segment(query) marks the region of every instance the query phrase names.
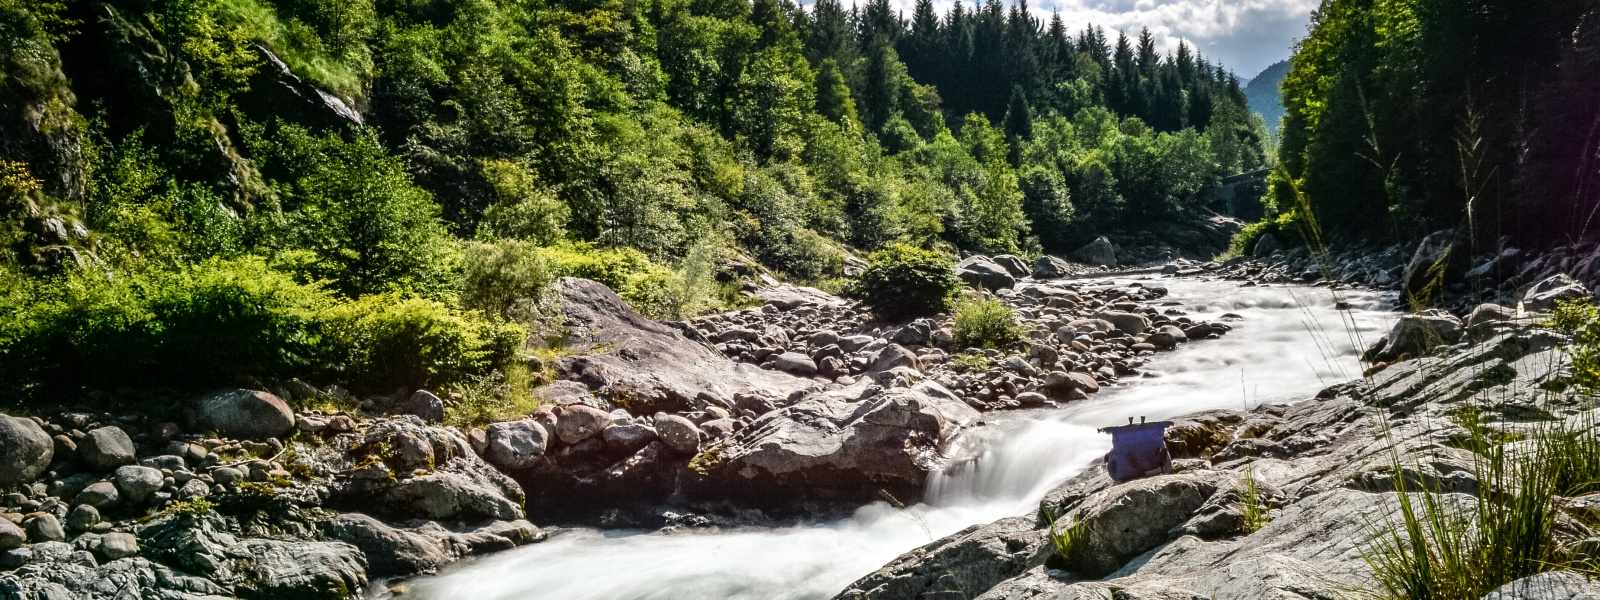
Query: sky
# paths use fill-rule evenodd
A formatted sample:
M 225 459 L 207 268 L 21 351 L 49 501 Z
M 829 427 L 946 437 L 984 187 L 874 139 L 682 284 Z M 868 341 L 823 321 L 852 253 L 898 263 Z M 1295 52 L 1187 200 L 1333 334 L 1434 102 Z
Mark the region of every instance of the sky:
M 1294 41 L 1304 36 L 1310 14 L 1320 4 L 1319 0 L 1029 0 L 1030 6 L 1046 24 L 1052 12 L 1058 10 L 1070 30 L 1077 32 L 1086 24 L 1098 24 L 1111 32 L 1122 30 L 1135 37 L 1141 27 L 1148 27 L 1167 49 L 1175 48 L 1179 39 L 1186 40 L 1214 63 L 1218 62 L 1244 79 L 1253 77 L 1272 63 L 1288 58 Z M 909 18 L 915 0 L 892 0 Z M 942 12 L 948 10 L 955 0 L 934 0 Z M 1113 43 L 1116 34 L 1108 33 Z M 1003 0 L 1008 6 L 1015 0 Z M 970 7 L 973 0 L 964 0 Z

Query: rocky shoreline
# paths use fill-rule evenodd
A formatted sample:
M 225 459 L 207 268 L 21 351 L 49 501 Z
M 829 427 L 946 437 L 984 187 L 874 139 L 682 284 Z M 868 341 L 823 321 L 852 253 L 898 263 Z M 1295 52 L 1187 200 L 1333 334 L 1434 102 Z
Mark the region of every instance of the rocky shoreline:
M 222 389 L 187 402 L 181 420 L 161 421 L 143 415 L 79 412 L 3 418 L 0 511 L 0 598 L 346 598 L 381 581 L 429 573 L 462 558 L 540 541 L 546 534 L 528 520 L 654 527 L 750 522 L 843 511 L 887 495 L 910 503 L 920 498 L 928 472 L 944 466 L 943 447 L 982 421 L 982 412 L 1073 402 L 1134 374 L 1155 353 L 1228 332 L 1228 324 L 1195 321 L 1162 302 L 1163 288 L 1055 279 L 1089 270 L 1047 257 L 1032 267 L 1009 257 L 979 258 L 962 264 L 961 277 L 1014 308 L 1026 341 L 990 351 L 954 347 L 949 318 L 878 324 L 861 305 L 814 290 L 769 281 L 753 290 L 762 306 L 682 323 L 659 323 L 640 317 L 604 286 L 586 280 L 564 279 L 557 286 L 568 334 L 562 355 L 549 365 L 557 380 L 536 391 L 544 405 L 525 419 L 460 430 L 440 423 L 450 400 L 422 390 L 400 397 L 363 399 L 359 412 L 293 411 L 286 400 L 344 394 L 294 381 L 270 390 Z

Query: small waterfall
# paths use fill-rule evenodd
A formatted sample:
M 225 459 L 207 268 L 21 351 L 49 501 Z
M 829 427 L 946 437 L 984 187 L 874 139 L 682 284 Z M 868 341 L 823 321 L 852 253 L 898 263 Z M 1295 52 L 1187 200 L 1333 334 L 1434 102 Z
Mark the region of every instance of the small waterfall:
M 879 502 L 859 508 L 850 518 L 820 524 L 701 532 L 657 533 L 588 530 L 568 531 L 544 542 L 466 563 L 438 576 L 415 581 L 407 598 L 497 600 L 672 600 L 690 598 L 733 600 L 824 600 L 904 552 L 972 525 L 1032 512 L 1051 488 L 1085 468 L 1109 449 L 1109 438 L 1094 430 L 1140 416 L 1158 419 L 1209 409 L 1250 407 L 1261 403 L 1303 399 L 1358 368 L 1354 359 L 1361 343 L 1375 340 L 1394 318 L 1382 294 L 1345 292 L 1340 299 L 1356 307 L 1347 313 L 1335 312 L 1333 296 L 1325 289 L 1299 286 L 1240 288 L 1235 283 L 1181 279 L 1160 281 L 1194 318 L 1216 319 L 1228 311 L 1244 315 L 1236 330 L 1219 339 L 1199 342 L 1160 356 L 1145 367 L 1149 376 L 1108 388 L 1091 399 L 1060 408 L 989 414 L 989 425 L 968 432 L 948 454 L 957 458 L 947 471 L 930 475 L 924 503 L 902 509 Z

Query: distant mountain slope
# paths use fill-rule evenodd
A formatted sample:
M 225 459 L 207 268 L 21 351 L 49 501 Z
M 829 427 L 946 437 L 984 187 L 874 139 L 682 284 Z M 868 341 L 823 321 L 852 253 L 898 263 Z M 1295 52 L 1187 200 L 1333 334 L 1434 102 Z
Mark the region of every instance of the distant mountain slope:
M 1244 89 L 1250 110 L 1263 116 L 1270 132 L 1277 133 L 1279 122 L 1285 111 L 1281 99 L 1279 87 L 1289 70 L 1289 62 L 1284 60 L 1267 67 L 1263 72 L 1251 79 L 1248 85 Z

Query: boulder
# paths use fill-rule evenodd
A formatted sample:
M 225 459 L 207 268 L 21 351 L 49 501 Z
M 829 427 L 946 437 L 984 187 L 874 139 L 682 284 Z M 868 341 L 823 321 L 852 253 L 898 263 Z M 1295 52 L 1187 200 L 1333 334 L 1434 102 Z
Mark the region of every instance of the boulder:
M 283 435 L 292 430 L 295 424 L 294 413 L 283 400 L 268 392 L 243 389 L 227 389 L 213 392 L 200 397 L 190 411 L 190 419 L 194 427 L 202 430 L 215 431 L 225 436 L 244 439 L 264 439 Z
M 816 375 L 818 371 L 818 366 L 809 356 L 795 352 L 785 352 L 771 358 L 771 368 L 800 377 L 811 377 Z
M 610 413 L 585 405 L 569 405 L 560 408 L 557 414 L 556 431 L 557 436 L 564 444 L 573 445 L 583 441 L 601 432 L 611 421 Z
M 105 509 L 118 503 L 120 499 L 120 494 L 114 483 L 107 481 L 98 481 L 85 487 L 75 495 L 74 502 L 84 504 L 100 509 Z
M 994 291 L 1012 288 L 1015 284 L 1015 279 L 1008 270 L 986 256 L 974 255 L 957 263 L 955 270 L 958 277 L 968 285 Z
M 503 469 L 522 469 L 532 467 L 548 448 L 550 442 L 546 428 L 535 420 L 524 420 L 491 424 L 486 431 L 487 444 L 485 457 L 490 463 Z
M 1032 517 L 1011 517 L 984 525 L 974 525 L 954 534 L 911 551 L 851 584 L 846 590 L 835 596 L 835 600 L 911 600 L 923 598 L 972 597 L 972 591 L 989 589 L 1004 580 L 1033 566 L 1043 564 L 1049 552 L 1046 536 L 1038 530 Z M 968 591 L 963 594 L 952 594 L 956 590 Z
M 631 422 L 614 424 L 606 428 L 602 433 L 602 438 L 607 448 L 615 453 L 630 454 L 641 449 L 658 438 L 658 434 L 651 426 Z
M 1084 542 L 1066 561 L 1069 569 L 1076 575 L 1097 578 L 1107 575 L 1134 557 L 1171 539 L 1170 531 L 1184 524 L 1218 489 L 1216 474 L 1185 474 L 1153 476 L 1117 485 L 1087 498 L 1069 518 L 1070 522 L 1081 528 Z
M 37 423 L 30 419 L 0 415 L 0 460 L 0 491 L 35 480 L 47 470 L 54 457 L 54 441 Z
M 7 518 L 0 518 L 0 553 L 8 551 L 12 549 L 20 547 L 27 542 L 27 534 L 19 527 Z
M 661 413 L 655 416 L 655 426 L 658 436 L 668 447 L 677 452 L 687 454 L 691 454 L 698 451 L 701 439 L 701 433 L 698 427 L 690 420 L 681 416 Z
M 1522 578 L 1503 585 L 1483 596 L 1481 600 L 1600 600 L 1600 583 L 1574 571 L 1550 571 Z
M 139 546 L 137 538 L 132 534 L 124 532 L 113 532 L 102 535 L 96 552 L 104 561 L 113 561 L 134 556 L 139 553 Z
M 1102 236 L 1074 251 L 1071 255 L 1073 259 L 1083 263 L 1102 266 L 1116 266 L 1118 262 L 1115 246 L 1106 237 Z
M 106 426 L 89 431 L 85 437 L 79 441 L 78 450 L 80 461 L 93 470 L 104 471 L 120 466 L 134 463 L 136 458 L 132 439 L 121 429 L 114 426 Z
M 1011 275 L 1016 278 L 1024 278 L 1033 275 L 1025 261 L 1019 257 L 1009 254 L 994 256 L 993 261 L 1001 266 Z
M 1131 335 L 1140 335 L 1150 327 L 1150 320 L 1145 316 L 1128 312 L 1112 311 L 1103 311 L 1095 315 L 1095 318 L 1108 322 L 1122 332 Z
M 396 414 L 405 414 L 414 415 L 422 419 L 426 422 L 435 423 L 442 422 L 445 417 L 445 404 L 441 398 L 427 390 L 417 390 L 393 408 Z
M 1436 308 L 1418 313 L 1403 315 L 1386 335 L 1364 353 L 1363 359 L 1370 362 L 1393 361 L 1403 356 L 1418 357 L 1438 346 L 1459 342 L 1463 333 L 1462 321 L 1447 312 Z
M 66 533 L 56 516 L 49 513 L 35 513 L 27 516 L 23 521 L 23 528 L 26 532 L 28 540 L 33 543 L 54 542 L 65 541 Z
M 1476 329 L 1483 325 L 1490 323 L 1509 321 L 1515 318 L 1515 311 L 1511 308 L 1491 303 L 1483 303 L 1475 307 L 1470 313 L 1466 323 L 1467 329 Z
M 1453 230 L 1441 230 L 1428 235 L 1421 241 L 1404 269 L 1402 277 L 1403 291 L 1412 299 L 1422 299 L 1430 293 L 1430 289 L 1435 293 L 1442 291 L 1442 284 L 1451 281 L 1463 271 L 1466 252 L 1455 250 L 1456 234 Z
M 1521 305 L 1525 310 L 1536 311 L 1551 311 L 1560 303 L 1568 301 L 1589 301 L 1593 299 L 1590 291 L 1572 277 L 1565 274 L 1556 274 L 1535 283 L 1526 290 L 1521 298 Z
M 715 496 L 732 495 L 781 501 L 799 501 L 809 498 L 870 501 L 882 489 L 909 503 L 919 497 L 929 471 L 942 465 L 941 451 L 956 435 L 978 419 L 978 413 L 945 388 L 933 382 L 885 391 L 864 399 L 858 399 L 867 385 L 863 382 L 849 388 L 812 396 L 790 407 L 769 413 L 707 452 L 709 460 L 703 460 Z
M 1034 263 L 1032 268 L 1034 277 L 1038 279 L 1055 279 L 1070 276 L 1073 271 L 1070 263 L 1050 255 L 1041 255 Z
M 516 484 L 497 472 L 491 474 L 478 470 L 469 470 L 458 464 L 447 463 L 444 468 L 428 474 L 399 481 L 385 488 L 381 496 L 385 511 L 396 516 L 405 515 L 430 519 L 472 519 L 476 518 L 515 519 L 523 518 L 521 493 Z M 452 463 L 466 459 L 456 458 Z
M 677 328 L 645 318 L 626 306 L 615 293 L 595 281 L 563 277 L 553 287 L 563 314 L 563 326 L 569 337 L 563 341 L 571 354 L 554 362 L 558 378 L 580 382 L 592 390 L 607 390 L 609 397 L 616 399 L 632 414 L 652 414 L 658 411 L 676 412 L 694 408 L 695 399 L 703 396 L 726 401 L 741 393 L 758 393 L 782 397 L 812 385 L 811 380 L 729 359 L 709 345 L 689 339 Z
M 436 535 L 426 535 L 417 531 L 392 527 L 368 515 L 357 513 L 345 513 L 337 516 L 326 525 L 325 530 L 329 537 L 356 546 L 365 557 L 371 575 L 383 577 L 401 577 L 433 572 L 457 559 L 459 554 L 448 541 L 447 532 L 440 529 Z
M 113 481 L 123 501 L 136 505 L 141 505 L 149 501 L 157 491 L 162 489 L 164 481 L 164 476 L 162 472 L 154 468 L 134 465 L 128 465 L 117 468 L 113 475 Z
M 906 367 L 921 371 L 921 362 L 917 355 L 904 347 L 897 344 L 889 344 L 880 350 L 869 365 L 867 372 L 872 373 L 886 372 L 899 367 Z

